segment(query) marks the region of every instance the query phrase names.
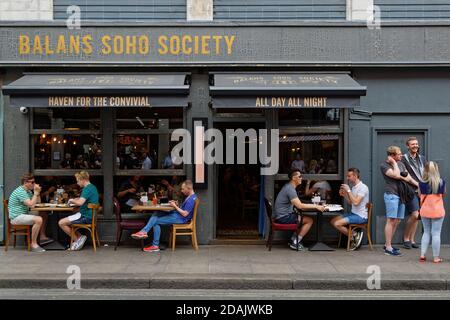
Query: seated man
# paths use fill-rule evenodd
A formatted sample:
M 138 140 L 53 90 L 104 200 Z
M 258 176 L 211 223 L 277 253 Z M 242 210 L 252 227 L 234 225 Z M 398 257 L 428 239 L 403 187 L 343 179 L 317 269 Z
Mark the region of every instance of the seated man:
M 139 196 L 137 193 L 142 189 L 141 180 L 141 176 L 133 176 L 121 184 L 119 191 L 117 194 L 122 212 L 132 212 L 131 208 L 139 203 Z
M 40 195 L 41 187 L 37 184 L 35 182 L 33 175 L 29 174 L 24 174 L 21 178 L 22 185 L 15 189 L 10 196 L 8 204 L 9 218 L 12 225 L 32 225 L 31 244 L 31 248 L 32 252 L 43 252 L 46 250 L 39 246 L 37 239 L 40 234 L 40 244 L 43 245 L 53 241 L 45 236 L 45 230 L 47 219 L 47 215 L 39 216 L 36 212 L 31 212 L 28 210 L 40 202 Z
M 192 218 L 197 197 L 193 189 L 193 183 L 188 179 L 181 184 L 181 191 L 186 198 L 180 208 L 175 200 L 174 200 L 168 202 L 176 209 L 169 212 L 158 212 L 152 215 L 147 224 L 142 230 L 136 233 L 132 234 L 132 238 L 137 239 L 144 239 L 148 237 L 148 233 L 152 227 L 153 229 L 153 238 L 152 245 L 144 248 L 144 252 L 156 252 L 160 251 L 159 242 L 161 232 L 160 225 L 184 224 L 189 222 Z
M 85 171 L 80 172 L 75 174 L 77 183 L 82 189 L 80 197 L 75 199 L 69 199 L 67 204 L 73 204 L 80 207 L 80 212 L 60 220 L 59 225 L 66 234 L 70 236 L 71 232 L 70 224 L 88 224 L 92 223 L 92 211 L 88 208 L 88 204 L 99 204 L 99 194 L 97 189 L 94 185 L 90 183 L 89 173 Z M 70 249 L 74 251 L 82 249 L 88 237 L 77 232 L 77 237 L 73 242 Z
M 277 196 L 273 212 L 273 217 L 276 223 L 285 224 L 297 224 L 300 222 L 300 218 L 294 211 L 294 205 L 298 210 L 307 209 L 312 209 L 324 211 L 325 207 L 321 205 L 307 204 L 302 203 L 298 197 L 296 189 L 302 182 L 302 175 L 300 171 L 295 169 L 289 173 L 289 182 L 285 184 Z M 290 248 L 297 250 L 297 241 L 298 243 L 299 250 L 305 250 L 301 242 L 303 238 L 309 231 L 313 223 L 313 219 L 309 217 L 303 217 L 302 225 L 299 228 L 292 236 L 290 246 Z
M 349 168 L 347 174 L 347 181 L 354 186 L 351 188 L 346 184 L 342 184 L 339 194 L 345 198 L 348 203 L 352 205 L 351 213 L 347 213 L 334 218 L 330 222 L 338 231 L 345 235 L 348 235 L 348 229 L 345 225 L 352 224 L 367 224 L 368 214 L 366 206 L 369 201 L 369 189 L 360 179 L 360 171 L 356 168 Z M 355 250 L 359 248 L 361 244 L 363 236 L 363 231 L 360 229 L 353 231 L 351 245 L 351 250 Z

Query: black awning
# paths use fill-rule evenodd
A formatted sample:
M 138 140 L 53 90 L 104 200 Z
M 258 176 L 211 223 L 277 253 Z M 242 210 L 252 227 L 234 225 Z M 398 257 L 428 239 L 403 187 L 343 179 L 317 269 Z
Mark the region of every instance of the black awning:
M 16 107 L 138 107 L 187 107 L 187 96 L 189 92 L 189 74 L 105 74 L 81 73 L 34 73 L 27 74 L 10 84 L 3 87 L 3 94 L 11 96 L 11 106 Z
M 253 108 L 257 107 L 268 108 L 313 108 L 318 107 L 333 108 L 358 107 L 360 96 L 366 95 L 366 87 L 360 85 L 346 73 L 252 73 L 244 74 L 222 73 L 213 73 L 211 80 L 210 92 L 214 108 Z

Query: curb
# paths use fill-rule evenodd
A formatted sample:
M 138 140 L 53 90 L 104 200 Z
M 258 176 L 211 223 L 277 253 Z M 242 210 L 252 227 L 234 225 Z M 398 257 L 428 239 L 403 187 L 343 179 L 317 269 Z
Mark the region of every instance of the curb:
M 255 290 L 367 290 L 367 278 L 311 278 L 261 277 L 253 275 L 246 275 L 230 277 L 207 276 L 201 277 L 189 275 L 185 276 L 153 275 L 140 278 L 117 278 L 100 276 L 92 277 L 85 277 L 81 279 L 81 288 L 86 289 L 208 289 Z M 0 281 L 0 289 L 67 289 L 67 278 L 46 278 L 36 279 L 29 276 L 22 278 L 17 278 L 17 273 L 10 277 L 1 276 Z M 386 279 L 381 281 L 381 290 L 450 290 L 450 278 L 418 279 Z

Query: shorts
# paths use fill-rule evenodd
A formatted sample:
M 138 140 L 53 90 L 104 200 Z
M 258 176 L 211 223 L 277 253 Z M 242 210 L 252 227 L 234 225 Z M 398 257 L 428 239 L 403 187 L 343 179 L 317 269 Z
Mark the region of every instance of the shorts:
M 90 224 L 92 223 L 92 219 L 81 215 L 80 213 L 76 213 L 76 214 L 69 216 L 68 217 L 72 225 L 73 224 Z
M 344 219 L 345 219 L 348 224 L 366 224 L 368 221 L 368 219 L 366 219 L 356 214 L 352 213 L 345 213 L 340 216 Z
M 30 211 L 29 214 L 22 214 L 18 216 L 10 221 L 12 225 L 32 225 L 34 224 L 33 217 L 37 216 L 39 214 L 36 212 Z
M 297 224 L 298 222 L 298 217 L 296 213 L 292 213 L 286 216 L 284 216 L 275 219 L 275 222 L 281 224 Z
M 419 199 L 418 196 L 415 196 L 414 198 L 407 203 L 406 204 L 406 212 L 410 214 L 411 213 L 417 211 L 419 211 L 420 207 L 419 203 Z
M 386 216 L 387 218 L 396 219 L 404 219 L 405 213 L 405 204 L 401 203 L 400 198 L 400 197 L 394 194 L 388 193 L 384 193 L 384 199 L 386 210 Z

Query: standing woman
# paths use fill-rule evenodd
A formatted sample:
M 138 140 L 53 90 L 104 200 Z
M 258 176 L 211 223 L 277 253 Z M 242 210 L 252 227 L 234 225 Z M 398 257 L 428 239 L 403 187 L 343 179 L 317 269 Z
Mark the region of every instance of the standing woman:
M 443 198 L 446 191 L 445 181 L 441 179 L 437 163 L 430 161 L 425 165 L 423 177 L 423 182 L 419 182 L 419 188 L 421 204 L 420 214 L 424 230 L 421 243 L 421 252 L 420 261 L 422 262 L 426 261 L 425 255 L 431 238 L 433 255 L 433 262 L 438 263 L 443 262 L 439 255 L 440 251 L 441 235 L 441 230 L 445 214 L 444 203 Z

